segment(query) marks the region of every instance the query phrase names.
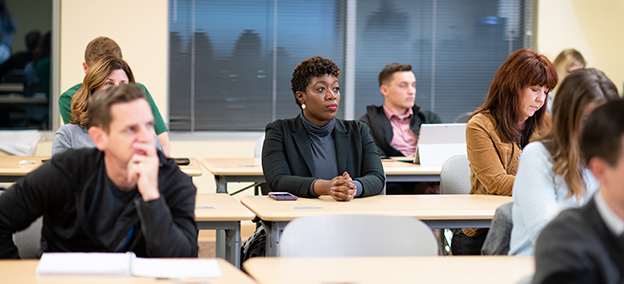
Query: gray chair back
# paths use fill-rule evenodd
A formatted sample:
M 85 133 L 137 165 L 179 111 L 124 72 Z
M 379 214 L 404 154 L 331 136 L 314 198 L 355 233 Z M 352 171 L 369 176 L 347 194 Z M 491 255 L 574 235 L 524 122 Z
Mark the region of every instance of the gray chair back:
M 38 258 L 40 247 L 41 234 L 42 224 L 42 217 L 39 217 L 36 221 L 31 224 L 28 228 L 22 231 L 13 234 L 13 238 L 14 242 L 18 249 L 19 255 L 21 259 L 34 259 Z
M 469 119 L 473 113 L 474 112 L 466 112 L 459 115 L 455 118 L 453 122 L 456 123 L 466 123 Z
M 440 175 L 440 194 L 468 194 L 470 191 L 470 171 L 469 162 L 466 155 L 458 155 L 450 158 L 443 164 Z
M 285 257 L 355 257 L 378 256 L 437 256 L 437 245 L 435 237 L 430 228 L 421 221 L 414 218 L 398 216 L 360 215 L 320 215 L 300 218 L 291 221 L 285 228 L 280 239 L 280 256 Z

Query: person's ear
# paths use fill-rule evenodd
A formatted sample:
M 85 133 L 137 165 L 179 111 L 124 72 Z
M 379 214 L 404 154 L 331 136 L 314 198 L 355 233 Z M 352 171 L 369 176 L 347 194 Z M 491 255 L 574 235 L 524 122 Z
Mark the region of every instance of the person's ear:
M 89 128 L 88 133 L 90 137 L 94 143 L 96 148 L 101 151 L 105 150 L 107 146 L 108 136 L 106 132 L 101 128 L 97 126 L 93 126 Z
M 589 160 L 588 168 L 592 173 L 597 180 L 602 184 L 604 184 L 605 180 L 607 165 L 606 161 L 598 157 L 594 157 Z
M 296 93 L 296 97 L 299 102 L 301 105 L 305 104 L 305 101 L 303 97 L 304 97 L 305 93 L 300 91 L 297 91 Z
M 83 65 L 83 69 L 85 74 L 88 72 L 88 66 L 86 62 L 83 62 L 82 65 Z
M 380 91 L 384 97 L 387 97 L 388 90 L 387 86 L 383 85 L 380 86 Z

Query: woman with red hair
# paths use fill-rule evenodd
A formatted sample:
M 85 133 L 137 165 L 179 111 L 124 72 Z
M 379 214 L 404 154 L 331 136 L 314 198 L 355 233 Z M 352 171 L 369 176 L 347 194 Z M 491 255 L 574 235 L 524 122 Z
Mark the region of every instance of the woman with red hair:
M 551 62 L 544 56 L 529 49 L 520 49 L 511 54 L 497 71 L 484 104 L 476 110 L 469 120 L 466 130 L 467 153 L 471 171 L 471 187 L 470 194 L 485 194 L 511 196 L 515 177 L 517 171 L 522 150 L 532 139 L 545 133 L 550 124 L 551 119 L 545 108 L 548 94 L 557 84 L 557 73 Z M 483 228 L 465 228 L 455 232 L 452 242 L 452 251 L 454 255 L 467 254 L 479 254 L 488 230 Z

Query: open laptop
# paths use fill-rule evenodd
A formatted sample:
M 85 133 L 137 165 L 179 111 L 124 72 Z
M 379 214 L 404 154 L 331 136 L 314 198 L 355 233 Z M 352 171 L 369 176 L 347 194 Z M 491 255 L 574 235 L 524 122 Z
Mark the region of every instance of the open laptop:
M 414 163 L 419 163 L 423 166 L 441 166 L 449 158 L 456 155 L 467 155 L 465 137 L 466 123 L 453 123 L 451 124 L 422 124 L 418 141 L 418 154 Z

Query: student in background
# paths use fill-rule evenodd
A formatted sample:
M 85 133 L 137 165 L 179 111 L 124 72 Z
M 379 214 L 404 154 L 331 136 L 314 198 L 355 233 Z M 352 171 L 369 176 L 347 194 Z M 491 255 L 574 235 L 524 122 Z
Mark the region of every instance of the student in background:
M 197 257 L 197 229 L 194 218 L 196 189 L 189 177 L 180 171 L 176 163 L 156 151 L 151 109 L 142 88 L 133 84 L 112 87 L 91 97 L 88 104 L 93 108 L 89 115 L 89 134 L 97 147 L 69 151 L 55 156 L 49 161 L 19 180 L 13 186 L 0 196 L 0 258 L 18 258 L 18 252 L 12 240 L 12 233 L 25 229 L 39 217 L 43 216 L 41 248 L 43 252 L 121 252 L 132 251 L 143 257 Z
M 82 63 L 85 74 L 86 74 L 91 66 L 105 57 L 112 56 L 122 59 L 122 54 L 121 49 L 115 41 L 107 37 L 98 37 L 89 42 L 85 50 L 85 62 Z M 161 115 L 152 98 L 151 95 L 144 85 L 137 83 L 137 85 L 141 87 L 147 95 L 147 99 L 150 104 L 155 121 L 155 126 L 154 126 L 165 155 L 169 157 L 170 149 L 170 145 L 167 127 L 164 122 Z M 62 94 L 59 99 L 59 105 L 60 113 L 65 124 L 69 123 L 72 118 L 71 109 L 72 97 L 83 84 L 77 84 Z
M 332 60 L 318 56 L 303 60 L 294 70 L 291 83 L 296 102 L 302 113 L 293 119 L 277 120 L 267 125 L 263 148 L 262 163 L 264 175 L 271 191 L 286 191 L 301 197 L 317 197 L 321 195 L 328 195 L 338 201 L 349 201 L 356 197 L 364 197 L 378 194 L 382 191 L 385 181 L 383 168 L 375 145 L 365 124 L 358 121 L 346 121 L 335 118 L 340 103 L 340 91 L 338 81 L 340 70 Z
M 538 237 L 535 248 L 535 257 L 536 273 L 532 283 L 592 283 L 615 284 L 624 282 L 624 122 L 624 100 L 615 100 L 607 103 L 594 111 L 584 125 L 580 146 L 584 163 L 589 168 L 600 184 L 600 189 L 589 202 L 581 208 L 567 210 L 563 212 L 547 225 Z
M 94 65 L 89 70 L 85 76 L 81 87 L 76 93 L 72 101 L 72 118 L 69 123 L 60 127 L 55 134 L 51 155 L 55 155 L 71 149 L 90 148 L 96 147 L 88 133 L 89 123 L 89 114 L 88 99 L 95 93 L 113 86 L 118 86 L 122 84 L 126 84 L 135 83 L 134 77 L 132 71 L 127 63 L 121 59 L 114 57 L 106 57 Z M 162 151 L 162 147 L 156 138 L 155 140 L 158 150 Z
M 510 243 L 509 255 L 533 255 L 535 242 L 541 230 L 564 208 L 583 205 L 598 190 L 599 184 L 582 161 L 579 145 L 584 122 L 593 110 L 606 102 L 619 99 L 616 87 L 602 72 L 594 69 L 584 69 L 571 72 L 558 88 L 558 97 L 553 106 L 552 126 L 548 132 L 536 142 L 531 143 L 524 149 L 513 187 L 513 226 Z
M 567 75 L 571 72 L 575 70 L 581 69 L 586 67 L 586 62 L 582 55 L 577 50 L 573 49 L 568 49 L 561 52 L 556 58 L 553 63 L 558 75 L 558 85 L 559 87 Z M 556 88 L 548 97 L 547 111 L 552 114 L 552 106 L 554 98 L 557 92 L 558 88 Z
M 0 76 L 4 75 L 10 70 L 16 69 L 23 70 L 28 62 L 32 61 L 35 48 L 36 48 L 41 38 L 41 34 L 38 30 L 34 30 L 25 35 L 25 45 L 28 50 L 15 53 L 7 60 L 0 65 Z
M 416 81 L 411 65 L 407 64 L 392 63 L 386 66 L 380 73 L 378 79 L 380 87 L 380 91 L 384 98 L 384 104 L 380 106 L 371 105 L 367 107 L 367 113 L 359 119 L 369 126 L 373 139 L 381 156 L 415 156 L 420 130 L 420 126 L 424 123 L 441 123 L 442 121 L 438 115 L 430 111 L 421 110 L 419 106 L 415 105 Z M 434 193 L 439 193 L 439 185 L 429 185 L 425 183 L 387 183 L 387 194 Z
M 496 73 L 485 102 L 472 116 L 468 121 L 466 131 L 467 153 L 471 171 L 471 187 L 470 194 L 485 194 L 511 196 L 515 176 L 517 171 L 522 149 L 526 146 L 531 138 L 545 133 L 550 125 L 550 117 L 543 108 L 548 92 L 556 86 L 557 75 L 553 66 L 546 57 L 529 49 L 519 49 L 509 56 Z M 454 255 L 470 254 L 479 255 L 488 230 L 483 228 L 465 228 L 454 233 L 451 246 Z

